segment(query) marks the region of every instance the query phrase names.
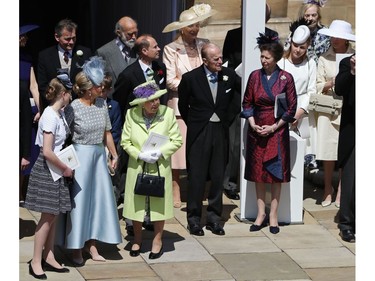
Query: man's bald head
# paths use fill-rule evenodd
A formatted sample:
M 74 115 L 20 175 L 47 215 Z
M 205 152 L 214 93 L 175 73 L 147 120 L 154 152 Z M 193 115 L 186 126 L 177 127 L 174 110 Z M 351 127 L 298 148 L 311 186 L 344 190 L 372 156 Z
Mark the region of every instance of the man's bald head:
M 137 22 L 133 19 L 127 16 L 123 16 L 116 24 L 115 29 L 116 36 L 117 35 L 124 44 L 131 48 L 134 46 L 134 43 L 138 35 L 138 31 Z

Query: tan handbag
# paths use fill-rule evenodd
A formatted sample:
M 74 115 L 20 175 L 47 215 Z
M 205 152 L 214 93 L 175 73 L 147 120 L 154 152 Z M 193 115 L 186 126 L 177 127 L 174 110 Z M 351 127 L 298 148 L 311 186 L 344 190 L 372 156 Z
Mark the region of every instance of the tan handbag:
M 309 112 L 311 110 L 318 112 L 335 115 L 339 115 L 340 112 L 342 107 L 342 99 L 337 98 L 330 95 L 316 94 L 312 94 L 310 97 L 308 108 Z

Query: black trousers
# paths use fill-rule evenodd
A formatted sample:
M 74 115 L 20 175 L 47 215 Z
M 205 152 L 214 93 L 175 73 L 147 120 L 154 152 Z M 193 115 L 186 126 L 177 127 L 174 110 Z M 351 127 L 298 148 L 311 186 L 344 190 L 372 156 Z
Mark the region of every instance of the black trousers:
M 229 156 L 227 165 L 225 171 L 223 185 L 225 190 L 232 190 L 236 192 L 240 192 L 239 188 L 238 181 L 240 170 L 240 149 L 241 127 L 241 121 L 239 115 L 237 115 L 232 123 L 229 128 Z
M 339 224 L 338 226 L 340 230 L 352 230 L 355 234 L 355 150 L 354 148 L 346 163 L 342 166 L 341 186 L 340 209 L 339 214 Z
M 202 213 L 203 199 L 205 191 L 206 183 L 209 179 L 211 182 L 208 194 L 208 199 L 207 216 L 206 221 L 209 223 L 220 223 L 223 204 L 222 202 L 223 184 L 224 173 L 227 160 L 228 148 L 228 141 L 222 123 L 210 122 L 203 130 L 189 149 L 187 157 L 188 165 L 188 179 L 187 202 L 187 220 L 189 224 L 200 224 Z

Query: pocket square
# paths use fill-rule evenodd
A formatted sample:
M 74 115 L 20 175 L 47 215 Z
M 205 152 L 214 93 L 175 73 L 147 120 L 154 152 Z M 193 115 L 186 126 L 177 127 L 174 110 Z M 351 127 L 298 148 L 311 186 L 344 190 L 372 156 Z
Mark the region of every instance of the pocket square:
M 164 80 L 164 76 L 159 82 L 159 84 L 162 84 Z
M 231 91 L 232 90 L 230 89 L 232 88 L 228 89 L 224 92 L 227 93 Z

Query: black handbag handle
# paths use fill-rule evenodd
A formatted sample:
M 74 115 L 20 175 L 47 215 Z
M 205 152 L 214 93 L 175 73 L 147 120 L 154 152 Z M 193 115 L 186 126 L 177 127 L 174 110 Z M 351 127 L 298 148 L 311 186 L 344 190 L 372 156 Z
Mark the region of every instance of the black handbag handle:
M 145 172 L 146 162 L 144 161 L 143 165 L 142 178 L 144 176 Z M 160 178 L 160 173 L 158 161 L 156 161 L 158 173 L 158 177 Z

